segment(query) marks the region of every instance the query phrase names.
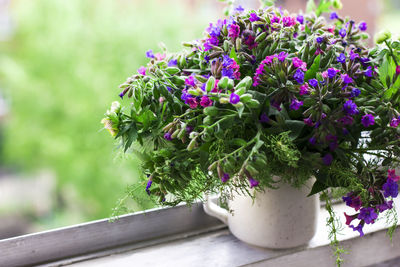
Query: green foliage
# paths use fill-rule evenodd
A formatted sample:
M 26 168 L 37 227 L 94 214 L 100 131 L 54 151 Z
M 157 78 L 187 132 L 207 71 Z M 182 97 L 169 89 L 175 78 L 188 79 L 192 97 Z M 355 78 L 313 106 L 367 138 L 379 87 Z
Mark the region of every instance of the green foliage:
M 10 117 L 5 128 L 4 163 L 27 171 L 42 168 L 51 168 L 56 172 L 59 194 L 64 194 L 65 189 L 71 187 L 77 192 L 77 201 L 68 205 L 75 207 L 80 205 L 81 217 L 51 224 L 55 227 L 66 224 L 107 217 L 119 196 L 123 194 L 125 185 L 139 181 L 138 159 L 115 154 L 114 145 L 104 133 L 99 132 L 102 126 L 99 122 L 106 106 L 110 99 L 118 100 L 118 93 L 114 88 L 131 73 L 146 62 L 144 51 L 152 48 L 156 53 L 158 41 L 162 40 L 173 49 L 180 45 L 181 40 L 194 38 L 200 35 L 210 18 L 196 13 L 190 14 L 190 20 L 181 1 L 170 1 L 163 3 L 152 1 L 131 2 L 123 1 L 37 0 L 39 1 L 17 1 L 12 5 L 16 28 L 16 33 L 12 40 L 0 46 L 0 76 L 1 84 L 11 101 Z M 146 123 L 150 113 L 144 111 L 137 120 Z M 135 210 L 149 207 L 154 204 L 147 201 L 141 205 L 135 205 Z M 71 195 L 64 195 L 68 203 L 73 201 Z M 67 214 L 72 211 L 64 210 L 61 205 L 58 210 Z M 131 136 L 136 134 L 130 129 Z

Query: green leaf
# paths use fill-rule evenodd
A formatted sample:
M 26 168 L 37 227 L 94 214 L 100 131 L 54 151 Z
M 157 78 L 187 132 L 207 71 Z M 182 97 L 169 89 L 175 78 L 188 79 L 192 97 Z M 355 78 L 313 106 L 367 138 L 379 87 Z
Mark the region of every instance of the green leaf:
M 248 143 L 243 139 L 240 138 L 236 138 L 232 140 L 232 142 L 233 144 L 241 147 L 246 145 Z
M 312 196 L 313 195 L 321 192 L 328 188 L 328 186 L 323 183 L 322 183 L 317 180 L 314 184 L 312 188 L 310 194 L 309 192 L 308 197 Z
M 307 72 L 305 74 L 305 80 L 307 81 L 311 79 L 315 78 L 320 66 L 320 63 L 321 57 L 319 54 L 314 60 L 314 62 Z
M 305 125 L 304 122 L 295 120 L 286 120 L 284 124 L 285 124 L 286 129 L 290 131 L 289 137 L 293 140 L 297 139 L 300 135 Z
M 313 12 L 316 8 L 316 4 L 315 4 L 314 0 L 308 0 L 306 8 L 306 12 L 309 13 Z
M 320 1 L 320 3 L 316 11 L 316 15 L 319 16 L 323 13 L 328 12 L 329 12 L 332 5 L 332 2 L 328 1 L 329 2 L 324 1 Z
M 239 65 L 239 63 L 236 52 L 234 47 L 232 47 L 230 54 L 230 58 L 233 58 Z

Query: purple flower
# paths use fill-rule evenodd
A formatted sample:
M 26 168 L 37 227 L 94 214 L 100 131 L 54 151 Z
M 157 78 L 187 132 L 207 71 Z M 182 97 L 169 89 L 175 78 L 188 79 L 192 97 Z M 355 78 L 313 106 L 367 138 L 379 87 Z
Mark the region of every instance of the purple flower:
M 332 12 L 330 15 L 330 19 L 333 20 L 340 18 L 339 17 L 337 13 L 336 12 Z
M 145 191 L 146 191 L 149 196 L 151 192 L 150 193 L 150 188 L 152 184 L 152 180 L 149 179 L 147 183 Z
M 400 75 L 400 65 L 396 67 L 396 74 L 399 75 Z
M 396 182 L 391 179 L 387 179 L 387 181 L 382 187 L 382 188 L 384 192 L 384 196 L 385 198 L 390 197 L 396 198 L 398 195 L 398 186 L 397 182 Z
M 374 208 L 368 207 L 366 208 L 361 208 L 360 212 L 357 218 L 364 221 L 367 225 L 368 224 L 374 223 L 378 216 L 379 215 L 375 212 Z
M 268 123 L 270 120 L 266 113 L 264 112 L 263 112 L 260 117 L 260 118 L 259 122 L 262 123 Z
M 339 34 L 343 39 L 347 34 L 347 33 L 346 29 L 343 28 L 339 30 Z
M 347 204 L 346 205 L 353 208 L 357 211 L 361 208 L 362 202 L 360 196 L 354 196 L 354 194 L 353 192 L 349 192 L 347 195 L 342 197 L 343 201 Z
M 358 231 L 361 237 L 364 236 L 363 229 L 363 225 L 361 221 L 357 227 L 356 227 L 352 225 L 350 225 L 348 226 L 354 230 L 352 231 Z
M 155 57 L 152 50 L 148 50 L 146 53 L 146 57 L 151 58 L 155 58 Z
M 311 137 L 309 140 L 309 143 L 313 145 L 316 145 L 317 141 L 315 137 Z
M 360 95 L 361 91 L 357 88 L 353 88 L 350 95 L 354 98 L 354 97 L 358 97 Z
M 294 98 L 294 100 L 293 98 L 290 105 L 290 109 L 293 110 L 297 110 L 303 105 L 303 101 L 298 101 L 298 100 Z
M 238 6 L 234 9 L 235 12 L 240 13 L 244 11 L 245 9 L 240 5 Z
M 327 71 L 328 77 L 332 79 L 336 77 L 337 73 L 341 71 L 334 68 L 329 68 Z
M 234 60 L 229 57 L 228 55 L 224 55 L 223 57 L 223 61 L 222 63 L 223 67 L 228 67 L 233 64 Z
M 308 82 L 310 86 L 311 85 L 313 87 L 317 87 L 318 85 L 318 80 L 314 79 L 310 79 Z
M 370 66 L 369 65 L 366 71 L 365 69 L 364 75 L 368 77 L 373 77 L 373 68 Z
M 343 111 L 346 113 L 350 115 L 354 115 L 358 113 L 357 105 L 351 100 L 347 100 L 343 106 Z
M 168 132 L 164 134 L 164 139 L 168 140 L 169 141 L 173 140 L 172 139 L 172 134 Z
M 168 63 L 168 67 L 178 66 L 177 65 L 177 59 L 171 59 Z
M 333 160 L 333 156 L 329 153 L 327 154 L 323 157 L 323 163 L 328 166 L 331 165 L 331 164 Z
M 344 53 L 342 53 L 337 57 L 337 61 L 340 63 L 345 63 L 346 61 L 346 57 Z
M 373 115 L 369 114 L 367 114 L 362 117 L 361 121 L 364 127 L 368 127 L 373 125 L 375 124 L 375 120 Z
M 213 103 L 209 97 L 207 96 L 202 96 L 201 98 L 200 105 L 203 107 L 207 107 L 212 105 Z
M 379 212 L 383 212 L 385 211 L 393 208 L 393 201 L 392 200 L 388 201 L 386 203 L 386 200 L 383 204 L 377 205 L 377 207 L 379 211 Z
M 224 173 L 222 177 L 221 176 L 221 180 L 224 184 L 225 183 L 230 179 L 230 177 L 228 173 Z
M 297 83 L 302 84 L 304 83 L 304 76 L 305 76 L 303 71 L 301 69 L 297 69 L 293 77 L 297 82 Z
M 398 118 L 392 118 L 391 122 L 390 123 L 390 127 L 395 128 L 397 128 L 399 126 L 400 122 L 400 117 Z
M 230 103 L 233 104 L 237 104 L 240 100 L 240 96 L 234 93 L 231 93 L 230 98 Z
M 303 121 L 306 125 L 311 127 L 315 125 L 314 124 L 311 118 L 309 117 L 310 118 L 303 119 Z
M 250 188 L 251 188 L 255 187 L 259 185 L 259 181 L 256 180 L 250 176 L 249 178 L 248 176 L 248 180 L 250 184 Z
M 215 25 L 212 23 L 210 23 L 208 28 L 206 30 L 212 38 L 213 37 L 219 37 L 221 32 L 221 30 L 223 26 L 223 21 L 219 20 L 218 21 Z
M 251 13 L 249 19 L 251 22 L 258 21 L 260 19 L 256 13 Z
M 142 66 L 138 69 L 138 73 L 142 75 L 146 75 L 146 67 Z
M 350 52 L 350 60 L 354 61 L 355 60 L 358 58 L 360 58 L 359 54 L 354 52 L 352 49 Z
M 360 58 L 360 60 L 361 64 L 365 67 L 367 64 L 368 62 L 369 64 L 370 60 L 369 58 Z
M 194 77 L 193 76 L 189 76 L 189 77 L 185 79 L 185 84 L 188 86 L 196 87 L 194 86 L 196 86 L 195 81 L 196 81 Z
M 240 32 L 240 26 L 235 24 L 231 24 L 228 29 L 228 36 L 233 39 L 237 38 L 239 36 Z
M 324 40 L 324 37 L 321 36 L 316 38 L 317 43 L 321 44 Z
M 366 31 L 367 29 L 367 23 L 365 22 L 361 22 L 359 25 L 359 29 L 362 31 Z
M 342 79 L 343 83 L 348 84 L 352 83 L 355 81 L 347 74 L 342 74 L 341 77 L 341 81 Z
M 296 19 L 300 24 L 304 24 L 304 16 L 300 14 L 299 14 Z
M 286 52 L 280 52 L 278 55 L 278 60 L 282 62 L 285 61 L 285 60 L 288 55 Z

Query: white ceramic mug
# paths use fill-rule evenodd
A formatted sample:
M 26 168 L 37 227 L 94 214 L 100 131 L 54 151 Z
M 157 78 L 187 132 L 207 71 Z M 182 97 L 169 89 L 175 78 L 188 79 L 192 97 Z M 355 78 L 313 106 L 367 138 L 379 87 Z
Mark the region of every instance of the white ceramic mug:
M 230 232 L 239 239 L 249 244 L 265 248 L 280 249 L 296 247 L 307 244 L 316 233 L 317 221 L 320 208 L 319 197 L 317 194 L 307 198 L 307 195 L 311 190 L 311 186 L 314 180 L 310 179 L 304 186 L 298 189 L 284 183 L 278 183 L 279 189 L 266 189 L 265 192 L 255 192 L 255 199 L 254 204 L 251 197 L 237 194 L 228 204 L 231 211 L 233 209 L 233 214 L 209 200 L 205 202 L 203 206 L 206 213 L 219 219 L 229 226 Z

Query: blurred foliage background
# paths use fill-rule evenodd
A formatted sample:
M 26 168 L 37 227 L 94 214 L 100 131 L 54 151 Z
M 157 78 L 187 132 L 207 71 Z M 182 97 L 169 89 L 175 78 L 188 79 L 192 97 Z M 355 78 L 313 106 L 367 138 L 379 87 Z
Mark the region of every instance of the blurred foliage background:
M 171 52 L 180 49 L 182 41 L 199 38 L 210 20 L 218 15 L 218 11 L 212 12 L 207 8 L 188 6 L 182 1 L 156 1 L 58 0 L 12 0 L 10 10 L 15 29 L 11 41 L 0 43 L 0 86 L 9 102 L 10 110 L 4 126 L 3 149 L 1 153 L 1 164 L 16 171 L 29 173 L 42 168 L 52 170 L 56 176 L 57 194 L 54 210 L 39 221 L 44 228 L 55 227 L 90 220 L 108 217 L 119 197 L 123 196 L 126 186 L 135 182 L 138 177 L 138 161 L 132 158 L 127 159 L 116 150 L 116 146 L 108 132 L 102 131 L 101 118 L 112 101 L 117 100 L 119 92 L 118 86 L 140 66 L 146 64 L 145 51 L 152 48 L 154 52 L 159 51 L 158 44 L 162 40 Z M 151 203 L 141 203 L 136 209 L 149 208 Z

